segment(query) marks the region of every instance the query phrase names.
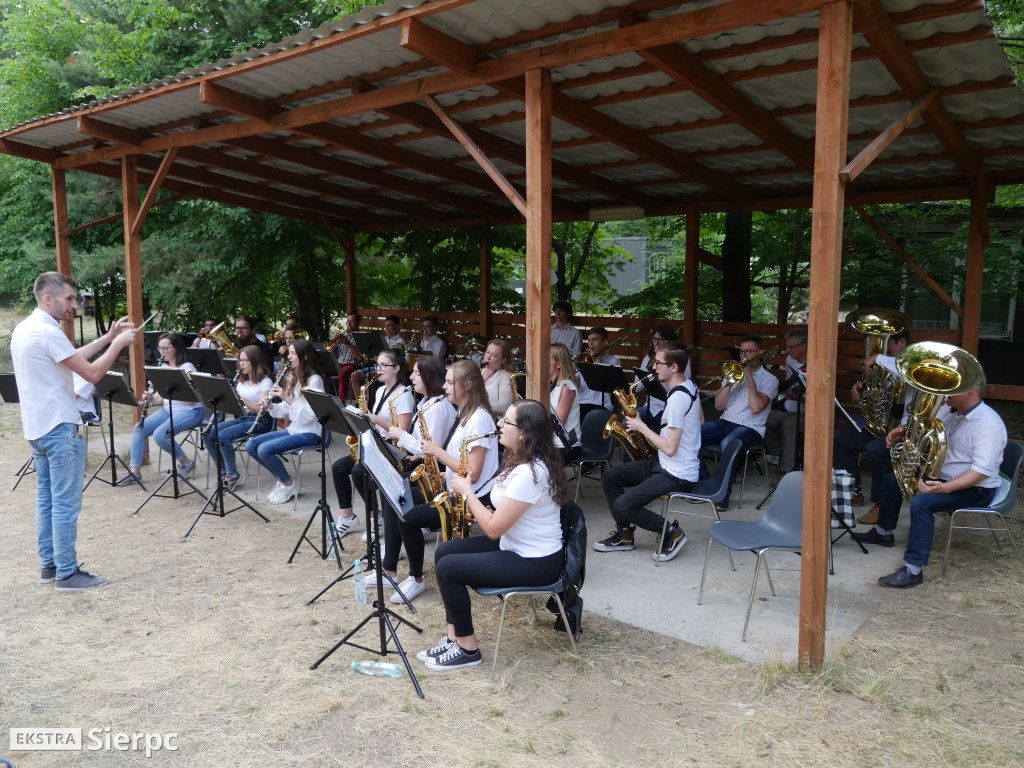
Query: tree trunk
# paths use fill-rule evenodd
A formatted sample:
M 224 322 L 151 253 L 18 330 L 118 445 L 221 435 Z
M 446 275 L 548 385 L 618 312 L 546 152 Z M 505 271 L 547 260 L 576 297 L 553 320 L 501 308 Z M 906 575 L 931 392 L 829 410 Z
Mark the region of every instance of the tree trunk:
M 722 285 L 722 317 L 724 321 L 741 322 L 751 322 L 751 285 L 750 274 L 752 231 L 752 213 L 748 211 L 735 211 L 726 214 L 725 225 L 725 235 L 722 251 L 723 280 Z

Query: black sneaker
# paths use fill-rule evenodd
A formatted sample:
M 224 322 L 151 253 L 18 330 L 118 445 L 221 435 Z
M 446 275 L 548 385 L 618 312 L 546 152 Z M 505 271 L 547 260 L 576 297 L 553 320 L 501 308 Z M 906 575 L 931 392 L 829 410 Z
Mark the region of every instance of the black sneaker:
M 106 578 L 94 576 L 79 568 L 75 573 L 64 579 L 56 579 L 56 591 L 79 591 L 92 589 L 105 586 L 109 583 Z
M 40 584 L 46 584 L 51 583 L 55 580 L 56 572 L 56 567 L 51 565 L 47 567 L 41 567 L 40 578 Z
M 678 553 L 686 542 L 687 538 L 683 530 L 679 527 L 677 522 L 674 522 L 666 532 L 662 547 L 660 551 L 652 554 L 652 559 L 661 562 L 666 562 L 674 558 Z
M 452 643 L 448 650 L 435 659 L 429 659 L 425 662 L 425 666 L 432 671 L 443 672 L 451 671 L 479 666 L 482 660 L 479 649 L 472 652 L 467 652 L 456 643 Z
M 593 549 L 600 552 L 623 551 L 629 551 L 634 549 L 634 527 L 626 529 L 613 531 L 610 536 L 603 540 L 596 541 L 593 545 Z
M 424 663 L 431 660 L 435 660 L 439 658 L 453 646 L 457 644 L 446 636 L 443 636 L 439 641 L 437 645 L 432 648 L 417 653 L 417 659 Z

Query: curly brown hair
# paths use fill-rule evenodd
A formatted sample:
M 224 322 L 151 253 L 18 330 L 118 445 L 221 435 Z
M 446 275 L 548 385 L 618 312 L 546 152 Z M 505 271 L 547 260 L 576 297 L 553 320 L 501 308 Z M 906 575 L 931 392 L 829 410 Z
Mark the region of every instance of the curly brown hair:
M 518 428 L 523 431 L 521 445 L 513 448 L 506 447 L 499 477 L 504 480 L 515 468 L 523 464 L 530 464 L 533 477 L 536 482 L 536 473 L 534 462 L 540 461 L 548 471 L 548 492 L 551 498 L 557 505 L 562 506 L 568 501 L 568 482 L 566 478 L 564 464 L 561 454 L 554 444 L 553 426 L 547 408 L 537 401 L 526 399 L 515 402 L 510 406 L 513 410 Z

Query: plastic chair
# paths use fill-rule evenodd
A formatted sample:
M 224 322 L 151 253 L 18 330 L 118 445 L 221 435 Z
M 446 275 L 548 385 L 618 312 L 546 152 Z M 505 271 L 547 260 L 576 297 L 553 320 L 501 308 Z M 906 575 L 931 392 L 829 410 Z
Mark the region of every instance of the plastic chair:
M 574 502 L 578 499 L 584 464 L 610 466 L 615 446 L 615 440 L 611 436 L 604 438 L 603 433 L 606 423 L 613 415 L 612 411 L 603 408 L 592 411 L 586 415 L 581 426 L 581 446 L 580 457 L 568 465 L 576 468 L 576 490 L 573 498 Z
M 294 473 L 295 489 L 295 493 L 293 497 L 293 511 L 297 510 L 297 501 L 302 489 L 301 482 L 301 474 L 302 456 L 307 452 L 320 453 L 327 450 L 326 461 L 329 468 L 332 463 L 329 447 L 331 442 L 331 433 L 327 432 L 326 445 L 317 444 L 279 453 L 278 455 L 283 461 L 288 457 L 295 457 L 296 463 L 296 468 Z M 257 497 L 259 493 L 260 481 L 260 471 L 263 465 L 258 465 L 257 474 Z
M 708 546 L 702 574 L 698 605 L 701 605 L 712 543 L 716 541 L 730 550 L 751 552 L 757 555 L 754 573 L 741 640 L 745 639 L 761 566 L 763 561 L 772 595 L 776 595 L 765 555 L 770 549 L 799 552 L 802 545 L 802 503 L 803 471 L 793 471 L 784 476 L 778 485 L 768 509 L 761 519 L 754 521 L 717 521 L 710 526 Z
M 538 616 L 534 597 L 549 595 L 555 602 L 562 625 L 569 636 L 573 655 L 578 655 L 576 641 L 580 631 L 579 619 L 582 612 L 582 598 L 577 598 L 576 603 L 568 607 L 576 614 L 578 620 L 575 627 L 568 620 L 562 594 L 575 585 L 577 590 L 581 587 L 585 576 L 585 563 L 587 548 L 587 532 L 584 516 L 580 507 L 573 502 L 565 505 L 562 510 L 562 521 L 565 557 L 559 579 L 551 585 L 541 586 L 473 587 L 480 596 L 496 596 L 503 602 L 492 660 L 492 676 L 495 672 L 509 597 L 516 595 L 525 595 L 529 597 L 534 619 Z
M 1012 441 L 1007 443 L 999 472 L 1009 478 L 1009 486 L 1005 498 L 990 507 L 983 507 L 958 509 L 950 513 L 950 523 L 947 537 L 945 559 L 943 565 L 943 577 L 946 576 L 953 530 L 990 530 L 995 541 L 999 546 L 996 529 L 992 528 L 990 517 L 994 516 L 1002 523 L 1020 561 L 1024 562 L 1020 550 L 1005 520 L 1005 516 L 1013 510 L 1016 502 L 1017 477 L 1024 459 L 1024 445 Z M 989 527 L 983 528 L 976 526 L 955 526 L 956 516 L 962 514 L 970 514 L 983 515 Z
M 768 475 L 767 464 L 767 450 L 763 442 L 747 448 L 741 448 L 739 454 L 743 464 L 743 470 L 741 480 L 741 487 L 738 506 L 742 508 L 745 489 L 745 484 L 748 468 L 748 460 L 753 454 L 755 461 L 755 466 L 758 466 L 757 462 L 760 461 L 760 465 L 759 469 L 766 478 Z M 716 463 L 720 460 L 719 454 L 721 450 L 721 446 L 708 446 L 703 449 L 709 451 L 715 459 Z
M 655 555 L 660 552 L 665 537 L 674 498 L 694 502 L 702 505 L 706 503 L 710 506 L 712 514 L 707 515 L 681 508 L 675 510 L 676 513 L 721 520 L 716 505 L 724 499 L 729 490 L 729 480 L 742 445 L 738 439 L 733 439 L 726 442 L 719 462 L 713 475 L 697 483 L 690 491 L 670 493 L 663 497 L 663 527 L 661 535 L 658 540 Z M 655 566 L 660 566 L 660 560 L 655 557 Z M 735 571 L 730 550 L 730 563 Z

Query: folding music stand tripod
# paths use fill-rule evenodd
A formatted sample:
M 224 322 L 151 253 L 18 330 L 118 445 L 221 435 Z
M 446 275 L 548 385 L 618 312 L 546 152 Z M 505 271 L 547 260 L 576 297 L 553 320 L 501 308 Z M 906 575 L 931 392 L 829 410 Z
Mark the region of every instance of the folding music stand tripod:
M 422 629 L 386 607 L 383 584 L 381 580 L 382 572 L 380 553 L 380 536 L 375 536 L 370 544 L 375 550 L 375 565 L 377 595 L 372 611 L 347 634 L 310 667 L 313 671 L 344 644 L 383 656 L 389 653 L 399 653 L 419 698 L 425 697 L 398 637 L 394 619 L 422 634 Z M 367 483 L 375 486 L 400 514 L 412 508 L 412 495 L 408 480 L 401 477 L 391 463 L 375 444 L 374 437 L 380 438 L 374 430 L 360 436 L 359 445 L 360 461 L 367 471 Z M 377 619 L 380 642 L 379 650 L 353 642 L 349 640 L 373 619 Z M 394 643 L 394 650 L 388 650 L 389 637 Z M 375 504 L 372 513 L 376 516 Z M 375 492 L 368 495 L 376 497 Z
M 223 457 L 219 448 L 219 414 L 221 410 L 237 417 L 245 414 L 245 409 L 230 381 L 220 377 L 198 375 L 193 377 L 192 384 L 204 403 L 213 410 L 212 420 L 217 469 L 217 478 L 216 489 L 206 502 L 184 536 L 186 539 L 205 513 L 224 518 L 227 514 L 246 507 L 265 521 L 269 522 L 268 518 L 239 496 L 232 490 L 226 490 L 220 480 L 223 475 Z M 225 492 L 239 502 L 239 506 L 225 511 L 224 496 Z M 214 511 L 206 511 L 213 504 Z
M 95 478 L 112 486 L 118 485 L 116 469 L 117 464 L 121 465 L 125 474 L 143 490 L 147 490 L 140 478 L 133 473 L 121 457 L 115 452 L 115 436 L 112 412 L 112 406 L 114 402 L 134 407 L 140 406 L 132 391 L 124 374 L 108 371 L 95 386 L 97 391 L 107 402 L 108 415 L 109 451 L 107 456 L 96 469 L 83 488 L 83 494 Z M 99 476 L 101 472 L 109 461 L 111 475 L 109 480 Z
M 6 403 L 19 403 L 20 399 L 17 387 L 15 376 L 13 372 L 0 373 L 0 395 Z M 34 455 L 30 455 L 17 472 L 16 475 L 16 480 L 11 490 L 12 493 L 17 488 L 24 476 L 31 473 L 35 473 L 34 462 Z
M 178 369 L 146 366 L 144 370 L 155 389 L 166 401 L 201 402 L 184 372 Z M 176 451 L 177 444 L 173 424 L 173 402 L 168 402 L 168 409 L 171 446 L 171 467 L 169 474 L 132 514 L 136 514 L 153 498 L 159 495 L 161 490 L 168 482 L 172 482 L 173 494 L 159 497 L 178 499 L 194 493 L 209 501 L 208 497 L 186 478 L 178 478 Z M 179 492 L 179 482 L 188 486 L 192 491 Z

